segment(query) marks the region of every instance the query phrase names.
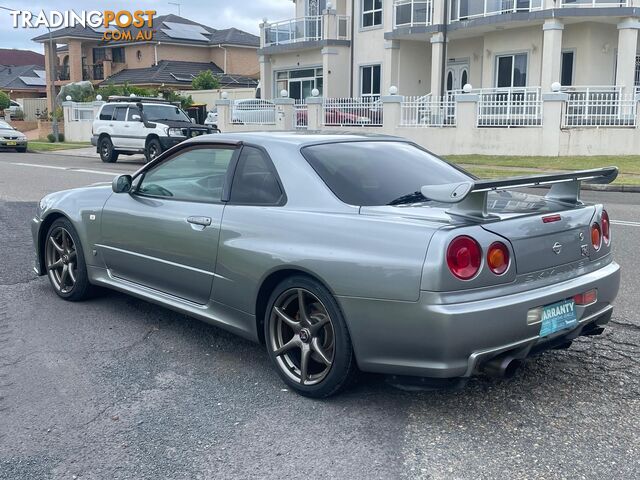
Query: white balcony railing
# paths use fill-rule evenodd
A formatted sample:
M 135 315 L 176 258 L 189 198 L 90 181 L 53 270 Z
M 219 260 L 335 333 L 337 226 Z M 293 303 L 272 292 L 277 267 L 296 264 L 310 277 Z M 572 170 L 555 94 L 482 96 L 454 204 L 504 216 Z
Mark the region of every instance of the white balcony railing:
M 286 20 L 269 24 L 265 28 L 265 46 L 280 45 L 308 41 L 317 41 L 322 39 L 323 35 L 323 16 L 309 16 Z
M 621 87 L 615 86 L 588 86 L 583 87 L 571 87 L 562 90 L 569 95 L 563 117 L 563 128 L 582 127 L 635 127 L 637 119 L 637 99 L 635 93 L 624 94 Z
M 302 42 L 313 41 L 317 41 L 325 39 L 325 22 L 334 19 L 324 15 L 302 17 L 271 23 L 266 25 L 264 34 L 265 38 L 265 46 L 281 45 Z M 335 18 L 335 25 L 330 24 L 329 33 L 329 39 L 345 40 L 349 39 L 350 16 L 338 15 L 333 18 Z
M 428 26 L 433 24 L 433 0 L 396 0 L 394 3 L 394 28 L 401 27 Z
M 454 95 L 450 94 L 443 97 L 428 95 L 422 96 L 404 96 L 401 105 L 401 111 L 400 126 L 409 127 L 452 127 L 456 126 L 456 109 L 457 103 Z
M 540 87 L 513 87 L 507 88 L 480 89 L 479 94 L 479 99 L 477 107 L 477 127 L 540 127 L 542 123 L 542 116 L 543 106 Z
M 542 10 L 543 6 L 543 0 L 450 0 L 449 21 L 451 22 L 504 14 L 520 12 L 526 12 Z
M 561 0 L 560 6 L 563 8 L 586 8 L 609 7 L 625 7 L 630 5 L 630 0 Z

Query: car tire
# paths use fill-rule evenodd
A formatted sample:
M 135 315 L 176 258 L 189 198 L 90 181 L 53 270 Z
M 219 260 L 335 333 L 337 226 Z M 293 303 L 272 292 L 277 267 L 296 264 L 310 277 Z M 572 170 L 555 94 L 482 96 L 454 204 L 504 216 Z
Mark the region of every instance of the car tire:
M 26 153 L 27 149 L 27 147 L 20 147 L 16 148 L 16 150 L 18 153 Z
M 113 144 L 111 140 L 108 136 L 106 136 L 99 140 L 98 148 L 100 155 L 101 160 L 106 163 L 113 163 L 117 161 L 118 157 L 118 152 L 114 150 Z
M 59 218 L 52 223 L 47 232 L 44 244 L 44 256 L 47 275 L 56 294 L 63 299 L 70 301 L 80 301 L 90 297 L 94 290 L 89 281 L 83 249 L 78 234 L 70 221 L 65 218 Z
M 145 149 L 145 157 L 147 163 L 152 161 L 156 159 L 163 151 L 161 143 L 158 139 L 152 138 L 147 143 Z
M 309 277 L 296 275 L 285 279 L 274 289 L 269 300 L 264 320 L 264 332 L 268 354 L 277 371 L 287 385 L 301 395 L 314 398 L 325 398 L 335 394 L 349 385 L 353 379 L 357 370 L 355 359 L 349 333 L 343 315 L 337 302 L 331 293 L 319 282 Z M 300 311 L 301 298 L 304 310 Z

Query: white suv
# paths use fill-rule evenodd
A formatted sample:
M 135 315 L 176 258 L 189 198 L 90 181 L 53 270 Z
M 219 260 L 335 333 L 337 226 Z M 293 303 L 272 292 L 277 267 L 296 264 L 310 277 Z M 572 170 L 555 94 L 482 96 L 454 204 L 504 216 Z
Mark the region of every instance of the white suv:
M 109 101 L 102 106 L 93 123 L 91 144 L 95 146 L 103 162 L 111 163 L 117 161 L 119 154 L 129 155 L 139 153 L 144 153 L 147 161 L 152 161 L 164 151 L 188 138 L 216 132 L 216 129 L 202 125 L 194 125 L 193 121 L 179 106 L 163 100 L 143 97 L 109 97 Z

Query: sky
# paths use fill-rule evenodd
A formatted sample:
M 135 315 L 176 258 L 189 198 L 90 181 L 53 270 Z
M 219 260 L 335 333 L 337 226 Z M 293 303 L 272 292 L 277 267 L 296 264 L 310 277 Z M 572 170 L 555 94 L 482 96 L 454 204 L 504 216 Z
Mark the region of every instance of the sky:
M 292 0 L 170 0 L 174 3 L 180 3 L 181 16 L 217 29 L 235 27 L 257 35 L 259 31 L 259 25 L 263 18 L 273 21 L 294 17 L 295 10 Z M 51 1 L 33 0 L 29 2 L 22 0 L 0 0 L 0 6 L 18 10 L 27 8 L 36 14 L 41 10 L 48 12 L 52 10 L 63 11 L 72 9 L 89 11 L 94 10 L 156 10 L 158 15 L 178 12 L 178 7 L 165 0 L 110 0 L 106 1 L 90 0 L 59 0 Z M 13 28 L 10 13 L 0 9 L 0 48 L 10 48 L 29 49 L 43 53 L 42 46 L 31 41 L 31 38 L 47 32 L 46 28 L 34 29 Z

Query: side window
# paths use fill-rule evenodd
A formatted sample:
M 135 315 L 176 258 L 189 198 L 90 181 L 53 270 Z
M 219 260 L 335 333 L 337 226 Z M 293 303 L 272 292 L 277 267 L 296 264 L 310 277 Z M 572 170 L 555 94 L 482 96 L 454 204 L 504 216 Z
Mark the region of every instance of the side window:
M 253 147 L 243 147 L 234 176 L 231 189 L 230 202 L 240 204 L 263 205 L 274 205 L 280 203 L 283 197 L 283 193 L 280 187 L 273 167 L 261 150 Z
M 107 104 L 101 110 L 99 119 L 102 120 L 111 120 L 112 118 L 115 107 L 113 104 Z
M 162 197 L 175 200 L 216 203 L 220 201 L 229 165 L 236 148 L 222 147 L 209 147 L 192 148 L 178 153 L 145 173 L 136 192 L 146 196 Z
M 127 107 L 119 107 L 115 108 L 115 113 L 113 119 L 113 120 L 120 121 L 125 121 L 126 117 L 127 109 Z

